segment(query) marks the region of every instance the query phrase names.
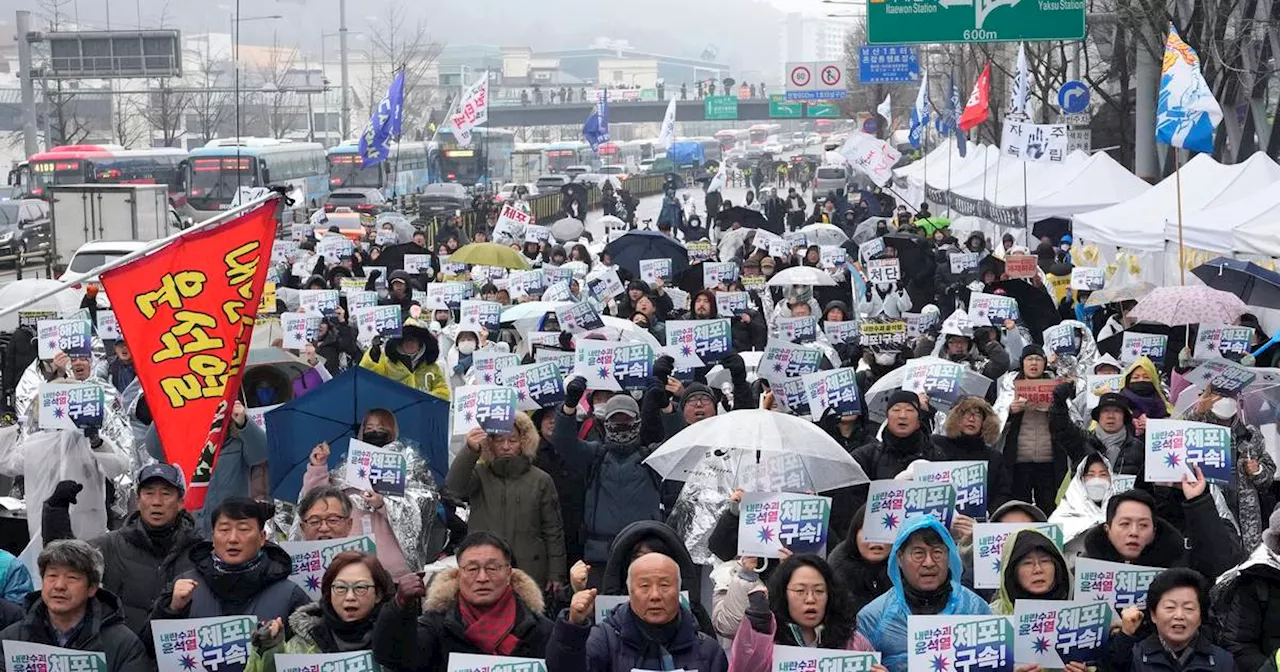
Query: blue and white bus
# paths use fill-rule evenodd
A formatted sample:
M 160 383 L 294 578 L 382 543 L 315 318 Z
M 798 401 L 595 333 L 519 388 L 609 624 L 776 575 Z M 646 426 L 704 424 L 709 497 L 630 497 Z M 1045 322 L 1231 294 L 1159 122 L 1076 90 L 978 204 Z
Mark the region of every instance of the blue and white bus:
M 187 165 L 188 203 L 197 221 L 204 220 L 230 208 L 241 187 L 290 186 L 297 209 L 318 209 L 330 191 L 329 170 L 324 147 L 317 143 L 298 143 L 275 139 L 247 138 L 214 139 L 204 146 L 190 151 Z
M 438 158 L 429 155 L 428 144 L 423 141 L 404 142 L 391 144 L 389 158 L 374 168 L 366 170 L 363 165 L 363 158 L 359 153 L 358 140 L 350 140 L 328 150 L 329 175 L 331 188 L 351 187 L 378 188 L 388 198 L 409 194 L 419 193 L 432 181 L 430 176 L 438 174 Z

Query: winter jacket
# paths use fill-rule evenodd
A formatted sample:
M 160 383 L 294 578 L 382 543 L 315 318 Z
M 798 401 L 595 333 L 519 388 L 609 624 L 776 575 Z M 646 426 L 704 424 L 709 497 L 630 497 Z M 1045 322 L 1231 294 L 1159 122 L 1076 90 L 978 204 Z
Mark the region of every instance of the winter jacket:
M 562 583 L 567 580 L 564 539 L 558 495 L 551 477 L 533 464 L 539 438 L 531 420 L 519 412 L 516 416 L 516 429 L 522 443 L 522 454 L 509 459 L 509 468 L 500 475 L 492 468 L 494 457 L 487 439 L 481 453 L 466 447 L 456 456 L 450 467 L 446 483 L 448 491 L 470 502 L 469 532 L 490 531 L 510 543 L 516 564 L 540 586 L 552 581 Z
M 942 434 L 936 434 L 931 437 L 938 454 L 937 459 L 947 461 L 966 461 L 983 460 L 987 462 L 987 511 L 992 512 L 1013 498 L 1011 476 L 1006 456 L 993 447 L 999 439 L 999 422 L 994 413 L 986 412 L 981 435 L 976 437 L 963 436 L 961 425 L 965 414 L 969 409 L 987 405 L 974 398 L 961 399 L 947 414 Z
M 1157 634 L 1153 633 L 1132 648 L 1131 661 L 1129 672 L 1235 672 L 1236 668 L 1233 658 L 1227 651 L 1215 645 L 1201 632 L 1190 645 L 1193 649 L 1185 663 L 1180 664 L 1174 661 Z
M 630 523 L 640 520 L 662 521 L 661 478 L 642 462 L 656 446 L 624 446 L 616 444 L 585 441 L 577 437 L 577 419 L 557 409 L 552 442 L 561 450 L 565 460 L 574 470 L 583 475 L 586 485 L 586 501 L 584 509 L 584 559 L 588 564 L 605 563 L 610 557 L 610 547 L 616 535 Z
M 139 637 L 126 625 L 117 597 L 102 587 L 88 602 L 84 622 L 71 639 L 62 648 L 84 651 L 102 652 L 106 659 L 106 672 L 148 672 L 154 668 Z M 26 596 L 24 603 L 26 614 L 22 620 L 12 624 L 0 631 L 0 641 L 8 640 L 59 647 L 57 636 L 49 621 L 48 612 L 41 598 L 41 593 L 37 591 Z M 0 671 L 7 667 L 8 651 L 0 654 Z
M 251 615 L 264 622 L 277 618 L 285 620 L 298 608 L 311 602 L 305 591 L 288 579 L 293 566 L 289 554 L 277 545 L 269 543 L 263 547 L 264 556 L 256 568 L 236 574 L 227 574 L 214 569 L 212 542 L 202 541 L 194 545 L 187 555 L 195 568 L 178 576 L 178 579 L 192 579 L 198 582 L 188 605 L 176 611 L 170 608 L 174 585 L 168 584 L 157 599 L 151 614 L 151 619 L 203 618 L 233 615 Z M 144 641 L 151 641 L 151 632 L 145 632 Z
M 105 563 L 101 585 L 120 599 L 122 616 L 134 633 L 143 633 L 156 599 L 179 575 L 192 570 L 194 566 L 189 554 L 200 539 L 194 518 L 186 510 L 179 513 L 171 547 L 167 551 L 156 546 L 150 537 L 139 513 L 135 510 L 126 520 L 122 527 L 89 542 L 102 552 Z M 42 522 L 42 535 L 45 545 L 56 540 L 73 538 L 68 507 L 52 506 L 46 502 Z
M 629 603 L 616 606 L 601 623 L 591 626 L 570 624 L 564 616 L 557 620 L 546 648 L 547 672 L 629 672 L 636 669 L 645 670 L 665 669 L 662 660 L 656 657 L 645 657 L 646 646 Z M 695 618 L 682 606 L 678 616 L 680 621 L 676 635 L 667 648 L 673 668 L 692 672 L 728 672 L 728 659 L 723 649 L 713 637 L 698 631 Z
M 401 608 L 393 599 L 382 608 L 375 626 L 373 650 L 375 658 L 380 665 L 405 672 L 446 672 L 450 653 L 485 654 L 465 636 L 466 629 L 459 605 L 458 569 L 447 569 L 434 576 L 424 602 Z M 516 617 L 511 633 L 520 642 L 511 653 L 512 657 L 544 658 L 553 623 L 541 614 L 545 606 L 540 588 L 529 576 L 519 569 L 513 569 L 510 580 L 516 599 Z
M 743 619 L 734 638 L 730 653 L 730 671 L 735 672 L 771 672 L 774 668 L 773 661 L 774 641 L 777 625 L 776 618 L 771 615 L 768 632 L 759 632 L 752 625 L 749 619 Z M 840 649 L 851 651 L 873 651 L 872 646 L 863 635 L 855 630 Z
M 342 653 L 335 647 L 326 643 L 332 641 L 332 635 L 327 632 L 321 606 L 318 602 L 306 605 L 293 612 L 288 619 L 289 630 L 295 634 L 280 645 L 259 651 L 256 647 L 252 648 L 244 672 L 276 672 L 275 656 L 279 654 L 305 654 Z M 377 666 L 372 672 L 380 672 L 381 666 Z
M 904 588 L 905 580 L 901 573 L 897 558 L 902 546 L 913 533 L 928 528 L 932 528 L 948 546 L 948 564 L 950 592 L 946 605 L 937 615 L 985 615 L 990 613 L 989 605 L 975 593 L 961 585 L 962 567 L 959 552 L 950 534 L 939 522 L 928 516 L 913 516 L 904 522 L 888 557 L 888 574 L 893 585 L 892 589 L 874 600 L 858 613 L 857 629 L 871 644 L 873 649 L 882 652 L 882 662 L 890 672 L 906 672 L 908 655 L 908 617 L 911 613 Z
M 701 590 L 702 584 L 700 567 L 695 564 L 686 545 L 673 528 L 663 523 L 652 521 L 638 521 L 625 527 L 614 539 L 599 591 L 603 595 L 628 595 L 627 574 L 637 546 L 647 540 L 667 549 L 666 554 L 676 562 L 680 569 L 682 587 L 688 591 L 691 608 L 700 631 L 710 635 L 715 633 L 711 619 L 702 603 Z
M 414 336 L 423 346 L 416 358 L 411 358 L 400 350 L 401 339 L 391 339 L 378 349 L 371 348 L 365 353 L 360 366 L 409 387 L 426 392 L 447 401 L 450 397 L 447 377 L 438 364 L 439 346 L 435 337 L 425 328 L 412 323 L 406 323 L 402 331 L 405 337 Z
M 1213 608 L 1219 624 L 1219 641 L 1234 657 L 1237 669 L 1252 672 L 1262 667 L 1280 648 L 1280 559 L 1263 544 L 1256 548 L 1248 560 L 1236 571 L 1223 576 L 1213 591 Z

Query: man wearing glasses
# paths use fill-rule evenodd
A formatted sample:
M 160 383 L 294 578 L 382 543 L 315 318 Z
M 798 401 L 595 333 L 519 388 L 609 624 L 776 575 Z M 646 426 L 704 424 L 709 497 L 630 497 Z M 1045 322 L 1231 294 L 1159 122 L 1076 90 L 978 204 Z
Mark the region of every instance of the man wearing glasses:
M 888 572 L 894 588 L 877 598 L 860 611 L 857 619 L 858 631 L 870 641 L 874 649 L 882 652 L 882 663 L 892 672 L 906 672 L 908 657 L 908 615 L 985 615 L 991 613 L 988 604 L 972 591 L 961 585 L 962 569 L 960 556 L 954 541 L 943 525 L 930 516 L 916 515 L 905 521 L 894 543 L 888 559 Z

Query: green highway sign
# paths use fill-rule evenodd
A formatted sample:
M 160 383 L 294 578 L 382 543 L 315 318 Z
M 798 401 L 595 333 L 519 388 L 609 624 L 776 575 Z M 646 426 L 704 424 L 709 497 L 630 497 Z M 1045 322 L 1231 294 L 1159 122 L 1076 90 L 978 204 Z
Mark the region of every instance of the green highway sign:
M 780 94 L 770 95 L 769 116 L 773 119 L 798 119 L 803 117 L 804 103 L 799 101 L 786 101 L 784 95 Z
M 721 95 L 719 96 L 711 96 L 704 99 L 704 120 L 734 120 L 738 119 L 738 98 L 730 95 Z
M 1080 0 L 870 0 L 867 5 L 868 27 L 868 42 L 872 44 L 936 43 L 1058 40 L 1082 40 L 1085 34 L 1086 1 Z
M 841 116 L 840 111 L 840 107 L 838 103 L 812 103 L 808 103 L 806 117 L 809 118 L 838 118 Z

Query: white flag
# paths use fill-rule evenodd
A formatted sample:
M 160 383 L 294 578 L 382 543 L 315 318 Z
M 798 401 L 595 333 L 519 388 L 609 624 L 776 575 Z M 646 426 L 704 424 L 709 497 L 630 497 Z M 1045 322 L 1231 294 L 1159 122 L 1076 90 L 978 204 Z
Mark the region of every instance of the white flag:
M 657 143 L 660 147 L 668 148 L 675 139 L 676 103 L 676 99 L 672 98 L 665 113 Z
M 1030 100 L 1030 86 L 1028 66 L 1025 50 L 1025 45 L 1020 44 L 1017 61 L 1017 73 L 1011 87 L 1011 94 L 1009 114 L 1027 119 L 1031 119 Z
M 891 112 L 891 94 L 886 94 L 886 98 L 884 100 L 876 109 L 877 113 L 887 121 L 892 121 Z

